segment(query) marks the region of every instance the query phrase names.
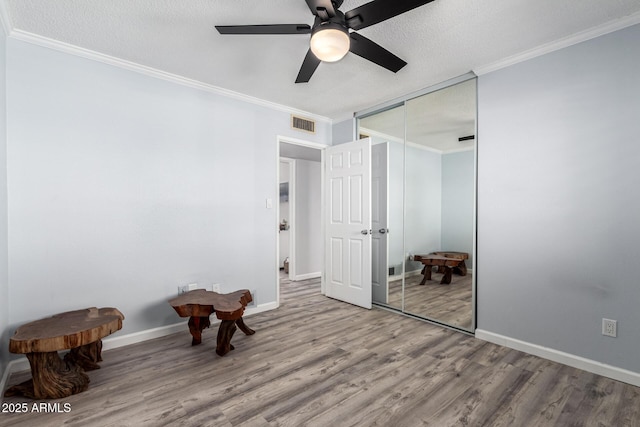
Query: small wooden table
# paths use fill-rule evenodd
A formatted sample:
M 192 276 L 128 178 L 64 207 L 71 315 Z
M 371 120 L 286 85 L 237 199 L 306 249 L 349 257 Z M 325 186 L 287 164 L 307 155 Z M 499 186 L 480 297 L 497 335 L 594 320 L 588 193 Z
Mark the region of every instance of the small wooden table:
M 467 268 L 465 262 L 469 258 L 469 254 L 465 252 L 447 251 L 438 251 L 431 253 L 434 255 L 438 255 L 443 256 L 449 258 L 453 258 L 463 260 L 458 266 L 453 267 L 453 272 L 462 276 L 466 276 L 467 272 Z M 444 267 L 439 267 L 439 273 L 444 273 Z
M 31 365 L 32 379 L 8 389 L 4 396 L 22 395 L 34 399 L 49 399 L 62 398 L 84 391 L 88 388 L 89 378 L 84 372 L 100 368 L 98 364 L 101 360 L 102 338 L 121 329 L 124 317 L 120 311 L 114 308 L 91 308 L 67 312 L 25 324 L 18 328 L 9 343 L 9 351 L 13 353 L 25 354 Z M 62 360 L 58 354 L 58 350 L 71 350 Z
M 199 345 L 202 340 L 201 332 L 210 326 L 209 316 L 214 312 L 221 321 L 218 332 L 216 354 L 223 356 L 235 347 L 231 344 L 231 339 L 236 330 L 236 325 L 247 335 L 253 335 L 255 331 L 246 326 L 242 318 L 246 305 L 252 301 L 251 293 L 247 290 L 241 290 L 227 294 L 221 294 L 202 289 L 198 289 L 183 294 L 170 300 L 169 303 L 181 317 L 190 317 L 188 324 L 192 339 L 192 345 Z
M 450 284 L 451 282 L 452 268 L 458 268 L 465 263 L 463 259 L 454 258 L 433 254 L 427 255 L 415 255 L 413 260 L 421 262 L 424 266 L 423 271 L 424 276 L 419 285 L 424 285 L 427 280 L 431 280 L 431 267 L 436 266 L 443 269 L 443 276 L 440 283 L 443 284 Z M 465 275 L 466 273 L 466 267 L 465 269 Z

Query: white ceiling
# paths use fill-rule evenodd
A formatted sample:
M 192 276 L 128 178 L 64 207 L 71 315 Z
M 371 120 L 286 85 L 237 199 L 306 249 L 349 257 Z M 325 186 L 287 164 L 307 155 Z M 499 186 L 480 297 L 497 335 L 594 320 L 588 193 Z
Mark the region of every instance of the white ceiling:
M 313 25 L 313 18 L 304 0 L 1 0 L 10 34 L 17 37 L 36 35 L 233 91 L 337 120 L 347 119 L 352 113 L 466 73 L 549 43 L 616 22 L 640 23 L 640 0 L 438 0 L 397 17 L 358 31 L 407 61 L 409 65 L 394 74 L 351 53 L 338 63 L 322 63 L 308 84 L 293 84 L 308 47 L 309 35 L 231 36 L 218 34 L 213 25 L 296 23 Z M 347 11 L 368 1 L 345 0 L 340 10 Z

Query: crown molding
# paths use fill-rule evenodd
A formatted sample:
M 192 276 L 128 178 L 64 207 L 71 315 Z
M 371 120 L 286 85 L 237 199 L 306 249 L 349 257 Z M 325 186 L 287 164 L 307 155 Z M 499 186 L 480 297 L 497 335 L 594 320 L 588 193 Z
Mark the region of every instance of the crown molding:
M 632 14 L 574 34 L 537 47 L 492 63 L 477 67 L 472 70 L 478 76 L 485 74 L 549 53 L 595 38 L 604 35 L 635 25 L 640 23 L 640 11 Z
M 404 139 L 397 137 L 378 131 L 364 127 L 360 126 L 358 130 L 359 130 L 359 134 L 365 135 L 370 137 L 373 136 L 388 140 L 388 141 L 400 143 L 404 143 Z
M 386 141 L 404 144 L 409 147 L 415 148 L 420 150 L 427 151 L 438 154 L 443 155 L 467 151 L 471 151 L 475 149 L 475 145 L 467 147 L 462 148 L 458 148 L 446 150 L 442 150 L 427 146 L 417 143 L 409 141 L 404 141 L 403 139 L 364 127 L 360 127 L 360 131 L 364 134 L 371 137 L 372 136 L 388 140 Z
M 306 117 L 321 122 L 332 124 L 332 119 L 306 111 L 264 100 L 251 96 L 212 85 L 136 63 L 56 40 L 21 30 L 13 29 L 8 33 L 10 38 L 77 56 L 117 67 L 155 78 L 175 83 L 184 86 L 227 97 L 272 109 Z M 0 13 L 3 11 L 0 6 Z
M 12 26 L 9 13 L 8 12 L 5 0 L 0 0 L 0 29 L 5 36 L 9 36 Z
M 446 153 L 444 151 L 417 143 L 409 141 L 405 141 L 404 139 L 390 135 L 364 127 L 359 127 L 359 133 L 365 135 L 369 137 L 376 137 L 381 139 L 385 139 L 389 142 L 403 144 L 409 147 L 415 148 L 420 150 L 427 151 L 441 155 Z

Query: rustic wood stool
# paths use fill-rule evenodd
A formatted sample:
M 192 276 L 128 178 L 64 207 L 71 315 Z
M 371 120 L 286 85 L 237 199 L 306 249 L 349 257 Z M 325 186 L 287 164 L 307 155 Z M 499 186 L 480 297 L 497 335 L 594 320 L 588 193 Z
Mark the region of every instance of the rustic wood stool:
M 440 283 L 443 284 L 450 284 L 451 282 L 452 268 L 458 267 L 465 262 L 463 259 L 451 258 L 439 255 L 430 254 L 428 255 L 414 255 L 414 260 L 422 263 L 424 267 L 422 272 L 424 276 L 419 285 L 424 285 L 427 280 L 431 280 L 431 266 L 443 267 L 444 273 Z
M 463 260 L 458 266 L 453 267 L 453 272 L 461 276 L 466 276 L 467 272 L 467 268 L 465 262 L 469 258 L 469 254 L 465 252 L 447 251 L 438 251 L 431 253 L 434 255 L 438 255 L 443 256 L 449 258 L 453 258 Z M 447 267 L 442 266 L 438 266 L 438 273 L 445 273 L 444 269 Z
M 122 328 L 123 315 L 116 308 L 92 308 L 66 312 L 22 325 L 16 331 L 9 344 L 9 351 L 13 353 L 25 354 L 29 361 L 33 378 L 21 384 L 10 387 L 5 393 L 6 397 L 20 395 L 35 399 L 49 399 L 62 398 L 84 391 L 88 388 L 89 378 L 84 372 L 100 368 L 102 344 L 101 339 Z M 58 354 L 58 350 L 71 350 L 62 360 Z
M 181 317 L 190 317 L 188 324 L 192 339 L 192 345 L 199 345 L 202 340 L 202 331 L 210 326 L 209 316 L 214 312 L 221 321 L 218 332 L 216 354 L 223 356 L 235 347 L 231 344 L 231 339 L 236 330 L 236 325 L 247 335 L 253 335 L 255 331 L 246 326 L 242 318 L 246 305 L 252 301 L 251 293 L 247 290 L 241 290 L 227 294 L 220 294 L 202 289 L 198 289 L 183 294 L 170 300 L 169 303 Z

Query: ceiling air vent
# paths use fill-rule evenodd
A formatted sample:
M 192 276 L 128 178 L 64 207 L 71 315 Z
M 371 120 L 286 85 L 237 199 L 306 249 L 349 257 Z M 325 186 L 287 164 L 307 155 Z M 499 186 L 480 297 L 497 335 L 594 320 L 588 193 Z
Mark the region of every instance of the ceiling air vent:
M 304 118 L 292 115 L 291 118 L 291 127 L 294 129 L 303 131 L 311 133 L 315 133 L 315 122 L 311 120 Z

